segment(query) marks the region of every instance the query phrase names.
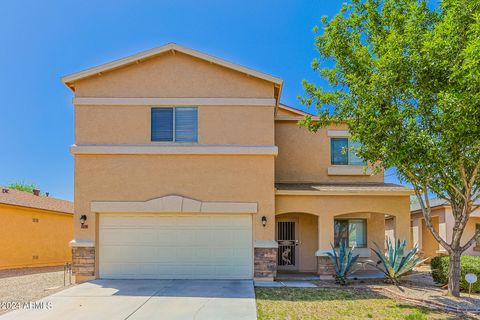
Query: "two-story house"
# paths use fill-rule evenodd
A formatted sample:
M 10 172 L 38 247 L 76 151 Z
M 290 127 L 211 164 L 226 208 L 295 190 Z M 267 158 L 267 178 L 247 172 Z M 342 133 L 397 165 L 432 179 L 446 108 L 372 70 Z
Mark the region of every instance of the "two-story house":
M 409 188 L 384 183 L 383 173 L 372 175 L 364 167 L 365 163 L 354 154 L 342 151 L 352 143 L 345 127 L 330 127 L 313 134 L 296 124 L 306 113 L 280 104 L 283 80 L 173 43 L 64 77 L 63 82 L 74 92 L 75 124 L 75 143 L 71 148 L 75 164 L 75 209 L 73 251 L 74 268 L 79 281 L 96 278 L 169 279 L 273 279 L 279 270 L 331 273 L 325 253 L 332 243 L 343 241 L 356 246 L 363 257 L 369 257 L 372 241 L 382 244 L 385 238 L 385 216 L 395 219 L 394 233 L 397 238 L 410 239 Z

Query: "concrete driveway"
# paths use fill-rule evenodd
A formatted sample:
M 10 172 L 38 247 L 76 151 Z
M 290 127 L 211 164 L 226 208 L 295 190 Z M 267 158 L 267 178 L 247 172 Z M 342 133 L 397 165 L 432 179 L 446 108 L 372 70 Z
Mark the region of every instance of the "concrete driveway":
M 252 320 L 256 318 L 255 292 L 252 281 L 232 280 L 96 280 L 75 286 L 40 300 L 30 309 L 24 307 L 1 316 L 0 320 L 41 319 L 127 319 L 131 320 L 146 319 L 238 319 Z

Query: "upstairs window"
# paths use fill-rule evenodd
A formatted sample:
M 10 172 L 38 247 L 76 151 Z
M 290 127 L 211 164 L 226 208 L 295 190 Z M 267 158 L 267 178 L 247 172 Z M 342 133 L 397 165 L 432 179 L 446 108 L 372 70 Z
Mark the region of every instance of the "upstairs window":
M 357 142 L 355 142 L 347 138 L 331 138 L 331 165 L 344 165 L 363 166 L 367 164 L 362 158 L 358 157 L 352 149 L 356 149 L 361 145 Z
M 170 142 L 197 142 L 198 138 L 198 112 L 196 107 L 159 107 L 151 109 L 151 141 Z
M 354 247 L 363 248 L 367 247 L 366 222 L 366 220 L 362 219 L 339 219 L 334 221 L 334 243 L 335 247 L 339 247 L 339 243 L 345 243 L 349 247 Z

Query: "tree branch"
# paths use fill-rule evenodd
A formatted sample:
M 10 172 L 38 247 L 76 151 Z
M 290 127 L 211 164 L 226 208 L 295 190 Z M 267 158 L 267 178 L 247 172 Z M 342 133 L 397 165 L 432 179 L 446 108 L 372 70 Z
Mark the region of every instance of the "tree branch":
M 460 175 L 464 184 L 465 187 L 468 188 L 468 184 L 469 186 L 467 179 L 464 165 L 463 160 L 460 159 L 459 168 Z
M 452 184 L 451 185 L 452 189 L 460 195 L 465 201 L 466 202 L 468 201 L 467 197 L 456 187 Z
M 470 189 L 472 189 L 476 179 L 477 179 L 478 172 L 480 168 L 480 160 L 479 160 L 476 165 L 472 173 L 472 176 L 470 178 L 469 185 Z
M 478 240 L 476 239 L 480 239 L 480 228 L 475 234 L 465 245 L 461 247 L 462 252 L 463 252 L 469 248 L 471 246 Z
M 424 218 L 427 227 L 430 231 L 439 244 L 449 251 L 451 251 L 451 247 L 445 240 L 441 238 L 438 232 L 434 229 L 431 218 L 431 209 L 429 200 L 428 195 L 428 190 L 424 187 L 423 191 L 425 199 L 425 204 L 420 191 L 418 187 L 414 187 L 414 191 L 419 201 L 422 210 L 422 214 Z

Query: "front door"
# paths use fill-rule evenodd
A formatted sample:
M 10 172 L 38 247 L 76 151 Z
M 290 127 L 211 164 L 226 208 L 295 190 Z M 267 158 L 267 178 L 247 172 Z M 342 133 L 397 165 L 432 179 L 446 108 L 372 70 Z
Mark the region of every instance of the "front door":
M 278 220 L 276 228 L 276 238 L 279 246 L 278 249 L 278 262 L 277 260 L 279 270 L 298 270 L 298 246 L 299 242 L 298 240 L 297 221 L 293 220 Z

